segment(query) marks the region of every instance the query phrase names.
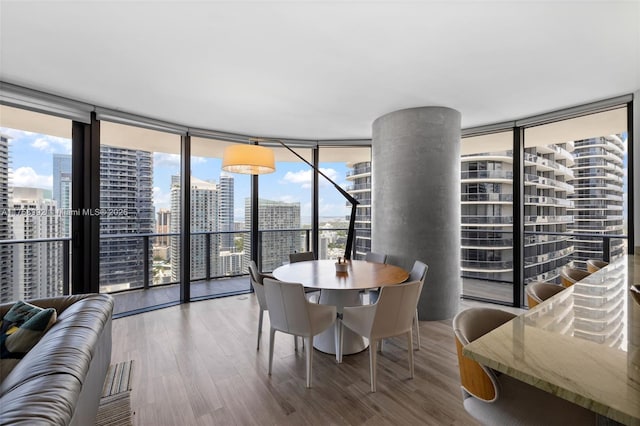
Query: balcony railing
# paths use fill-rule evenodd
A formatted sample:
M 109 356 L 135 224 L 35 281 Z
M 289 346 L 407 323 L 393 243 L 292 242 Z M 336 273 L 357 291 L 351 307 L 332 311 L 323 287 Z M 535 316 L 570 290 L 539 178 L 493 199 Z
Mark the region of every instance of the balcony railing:
M 57 274 L 54 270 L 54 276 L 49 276 L 39 277 L 42 281 L 35 283 L 35 285 L 44 286 L 50 290 L 45 291 L 41 288 L 29 290 L 23 289 L 24 293 L 29 293 L 35 297 L 46 297 L 64 295 L 70 294 L 70 270 L 71 238 L 61 238 L 23 239 L 0 240 L 0 247 L 9 247 L 16 248 L 20 245 L 24 246 L 23 264 L 12 263 L 12 274 L 20 267 L 23 278 L 25 273 L 29 274 L 33 271 L 26 271 L 24 266 L 28 266 L 29 258 L 33 259 L 34 264 L 32 268 L 43 266 L 39 263 L 39 259 L 32 258 L 38 255 L 33 251 L 34 246 L 42 245 L 46 245 L 46 251 L 48 256 L 53 256 L 56 264 L 61 265 L 61 269 Z M 21 295 L 11 295 L 14 299 L 24 297 Z M 58 244 L 58 250 L 50 245 Z M 0 300 L 0 303 L 7 302 L 10 300 Z
M 493 179 L 506 180 L 513 181 L 513 171 L 495 170 L 479 170 L 477 171 L 465 171 L 461 172 L 461 178 L 463 181 L 469 179 Z
M 110 282 L 99 284 L 102 292 L 116 293 L 178 284 L 179 273 L 171 270 L 172 266 L 170 259 L 173 239 L 173 255 L 179 256 L 178 233 L 121 233 L 119 234 L 100 234 L 100 254 L 110 254 L 101 259 L 100 269 Z M 191 233 L 191 282 L 202 281 L 245 275 L 247 271 L 246 263 L 249 257 L 250 231 L 208 231 Z M 71 238 L 49 238 L 43 239 L 0 240 L 0 248 L 26 245 L 25 253 L 30 256 L 37 256 L 34 246 L 43 244 L 59 246 L 55 262 L 60 265 L 60 276 L 45 277 L 38 290 L 24 294 L 40 297 L 70 294 L 70 282 Z M 259 230 L 258 264 L 265 263 L 269 270 L 288 262 L 288 254 L 294 251 L 309 250 L 311 242 L 311 229 L 300 228 L 294 229 Z M 326 244 L 327 252 L 321 250 L 320 257 L 343 256 L 347 228 L 321 228 L 319 237 L 323 240 L 330 231 L 336 236 Z M 34 258 L 31 267 L 26 259 L 19 267 L 30 269 L 40 266 L 40 259 Z M 370 229 L 356 228 L 356 237 L 370 235 Z M 49 288 L 56 288 L 60 291 L 44 290 L 44 280 Z M 285 240 L 294 244 L 284 247 L 279 244 Z M 56 253 L 52 247 L 46 247 L 47 254 Z M 113 267 L 114 272 L 104 272 L 104 267 Z M 123 244 L 130 245 L 129 249 L 119 249 Z M 113 256 L 113 263 L 109 264 L 109 256 Z M 173 266 L 180 264 L 176 259 Z M 122 281 L 118 278 L 121 271 Z M 21 298 L 22 294 L 14 297 Z

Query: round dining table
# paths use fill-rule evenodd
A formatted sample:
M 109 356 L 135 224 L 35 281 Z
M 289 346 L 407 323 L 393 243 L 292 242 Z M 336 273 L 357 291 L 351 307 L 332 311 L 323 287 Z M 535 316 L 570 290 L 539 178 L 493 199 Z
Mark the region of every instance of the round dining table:
M 342 308 L 346 306 L 357 306 L 362 304 L 359 291 L 397 284 L 407 281 L 409 274 L 406 270 L 393 265 L 356 260 L 347 261 L 347 272 L 336 272 L 336 260 L 314 260 L 291 263 L 283 265 L 275 269 L 272 273 L 275 278 L 281 281 L 301 283 L 304 287 L 321 290 L 319 303 L 337 306 L 337 312 L 342 314 Z M 367 347 L 367 342 L 363 338 L 345 327 L 343 335 L 343 355 L 359 353 Z M 314 337 L 314 348 L 326 353 L 336 354 L 336 336 L 334 327 L 330 327 L 322 333 Z

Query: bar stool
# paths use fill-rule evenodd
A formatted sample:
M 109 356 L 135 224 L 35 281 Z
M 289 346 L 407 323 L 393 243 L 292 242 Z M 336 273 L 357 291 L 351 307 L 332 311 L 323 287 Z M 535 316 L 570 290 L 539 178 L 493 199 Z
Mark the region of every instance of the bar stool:
M 590 274 L 589 272 L 575 268 L 570 267 L 566 266 L 561 269 L 560 276 L 562 285 L 567 288 L 571 286 L 577 282 L 589 276 Z

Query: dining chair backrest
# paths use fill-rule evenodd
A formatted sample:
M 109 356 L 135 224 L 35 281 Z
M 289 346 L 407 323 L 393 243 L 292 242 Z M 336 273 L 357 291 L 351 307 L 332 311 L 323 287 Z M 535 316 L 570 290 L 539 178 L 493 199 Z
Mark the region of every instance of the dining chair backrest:
M 462 354 L 463 347 L 496 328 L 516 317 L 516 315 L 502 310 L 489 308 L 471 308 L 460 312 L 453 319 L 453 329 L 455 336 L 460 374 L 462 388 L 468 393 L 481 400 L 488 402 L 492 402 L 498 399 L 499 395 L 498 381 L 494 372 Z
M 581 280 L 589 276 L 591 274 L 588 272 L 580 269 L 574 268 L 568 266 L 564 266 L 561 270 L 560 274 L 561 282 L 564 287 L 569 287 Z
M 408 277 L 407 281 L 420 281 L 424 283 L 428 269 L 428 265 L 420 261 L 416 260 Z
M 395 336 L 411 331 L 416 308 L 423 284 L 421 281 L 412 281 L 395 285 L 383 286 L 380 291 L 380 295 L 376 303 L 375 317 L 373 320 L 371 328 L 371 338 L 377 339 Z
M 249 270 L 251 283 L 261 308 L 266 310 L 267 306 L 262 274 L 259 273 L 256 263 L 252 260 L 249 264 Z
M 309 314 L 303 285 L 299 283 L 284 282 L 269 278 L 265 278 L 264 282 L 266 301 L 269 308 L 271 327 L 279 331 L 300 336 L 308 336 L 311 330 Z
M 315 257 L 313 252 L 297 252 L 293 253 L 289 253 L 289 259 L 290 263 L 294 263 L 298 262 L 315 260 Z
M 532 282 L 527 284 L 525 288 L 529 309 L 534 307 L 565 289 L 565 286 L 550 283 L 542 282 Z
M 373 252 L 367 252 L 365 255 L 365 261 L 377 263 L 385 263 L 387 258 L 386 254 L 384 254 Z
M 262 283 L 263 276 L 259 272 L 256 264 L 255 261 L 251 260 L 248 267 L 250 276 L 251 279 L 257 282 Z

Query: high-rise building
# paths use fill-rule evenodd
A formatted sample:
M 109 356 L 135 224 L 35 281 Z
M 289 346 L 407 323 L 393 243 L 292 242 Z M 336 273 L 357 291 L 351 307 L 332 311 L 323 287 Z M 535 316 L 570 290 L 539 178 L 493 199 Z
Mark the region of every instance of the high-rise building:
M 10 211 L 9 168 L 9 137 L 0 133 L 0 240 L 8 240 L 13 239 L 13 235 L 10 224 Z M 13 244 L 0 244 L 0 303 L 15 300 L 12 282 L 13 278 Z
M 346 188 L 347 192 L 359 201 L 356 212 L 354 248 L 356 253 L 354 259 L 364 259 L 364 255 L 371 250 L 371 162 L 360 162 L 347 165 L 352 169 L 347 172 L 346 179 L 352 183 Z M 351 207 L 351 203 L 347 202 L 347 206 Z
M 143 239 L 134 235 L 153 233 L 154 218 L 153 213 L 153 157 L 151 152 L 101 145 L 100 152 L 100 206 L 103 213 L 100 217 L 100 286 L 109 290 L 141 287 L 144 283 L 144 254 Z M 151 275 L 152 255 L 149 249 L 149 275 Z M 126 234 L 132 234 L 131 238 L 121 236 Z
M 569 228 L 572 232 L 609 235 L 622 234 L 625 228 L 623 199 L 624 195 L 624 168 L 623 159 L 626 151 L 626 147 L 621 138 L 616 135 L 607 136 L 576 141 L 574 153 L 575 161 L 572 183 L 576 191 L 570 197 L 575 205 L 568 212 L 573 215 L 573 222 Z M 602 257 L 603 243 L 600 238 L 583 238 L 574 238 L 574 261 L 579 268 L 586 269 L 585 261 L 589 259 L 597 259 Z M 618 239 L 611 239 L 610 256 L 613 259 L 624 254 L 624 240 Z
M 190 223 L 192 234 L 213 232 L 218 230 L 218 186 L 214 183 L 191 177 L 191 187 L 190 196 L 191 200 Z M 207 263 L 211 266 L 210 273 L 213 276 L 221 274 L 222 264 L 219 260 L 220 249 L 216 243 L 218 241 L 211 235 L 203 234 L 199 235 L 192 235 L 191 239 L 190 256 L 191 279 L 199 279 L 206 278 Z M 171 197 L 171 232 L 180 232 L 179 220 L 180 216 L 180 182 L 178 176 L 172 176 Z M 179 239 L 173 238 L 171 244 L 171 260 L 172 280 L 179 281 Z
M 291 203 L 262 199 L 258 199 L 258 229 L 262 231 L 261 236 L 262 271 L 271 271 L 286 262 L 290 253 L 304 250 L 301 233 L 290 229 L 300 229 L 300 202 Z M 251 198 L 245 198 L 245 229 L 251 229 Z M 251 242 L 249 234 L 244 234 L 244 249 L 245 263 L 249 263 L 251 250 Z M 273 230 L 288 230 L 278 232 Z
M 170 232 L 171 209 L 161 208 L 156 212 L 156 233 L 163 234 L 171 233 Z M 156 243 L 158 246 L 165 247 L 169 246 L 169 236 L 165 235 L 156 238 Z
M 221 173 L 219 182 L 218 201 L 218 230 L 225 232 L 234 231 L 234 178 L 232 175 L 225 173 Z M 222 234 L 219 240 L 220 242 L 220 250 L 234 252 L 235 250 L 235 234 Z
M 72 165 L 72 156 L 67 154 L 53 154 L 53 180 L 52 199 L 56 201 L 58 210 L 67 210 L 71 208 L 71 187 Z M 71 233 L 71 216 L 67 214 L 61 216 L 62 225 L 61 237 L 70 237 Z
M 570 231 L 568 227 L 574 219 L 568 211 L 574 204 L 569 198 L 574 191 L 573 187 L 569 182 L 573 175 L 573 144 L 568 142 L 538 146 L 525 149 L 524 158 L 524 231 L 532 234 L 525 234 L 524 249 L 524 282 L 541 281 L 558 282 L 561 268 L 570 263 L 574 248 L 570 237 L 566 235 L 556 235 L 557 232 L 565 234 Z
M 525 148 L 524 156 L 524 279 L 525 283 L 536 281 L 559 282 L 560 269 L 566 265 L 586 269 L 584 263 L 588 258 L 602 258 L 602 239 L 578 239 L 567 234 L 576 233 L 619 234 L 623 231 L 623 166 L 624 144 L 618 136 L 609 136 Z M 513 278 L 513 186 L 513 164 L 511 151 L 463 155 L 462 160 L 461 190 L 462 198 L 462 271 L 464 277 L 496 281 L 511 282 Z M 623 242 L 613 240 L 611 256 L 623 254 Z
M 16 245 L 13 250 L 13 279 L 11 280 L 13 288 L 13 296 L 11 300 L 58 296 L 63 294 L 63 249 L 60 242 L 41 243 L 24 243 Z M 61 218 L 58 214 L 55 201 L 47 197 L 46 191 L 39 188 L 13 187 L 11 207 L 14 212 L 11 216 L 11 223 L 15 239 L 21 240 L 55 238 L 60 236 L 61 228 Z
M 462 251 L 462 271 L 464 277 L 512 283 L 513 274 L 513 160 L 511 151 L 490 153 L 470 154 L 462 157 L 461 173 Z M 526 148 L 524 155 L 524 222 L 525 232 L 542 233 L 525 235 L 524 249 L 525 283 L 533 281 L 555 281 L 559 275 L 560 268 L 568 262 L 567 257 L 573 253 L 573 247 L 568 236 L 551 235 L 547 233 L 566 233 L 573 218 L 566 211 L 574 204 L 566 197 L 573 192 L 573 187 L 566 182 L 574 175 L 570 167 L 573 163 L 571 143 Z
M 152 245 L 153 245 L 153 254 L 154 262 L 157 260 L 168 261 L 170 257 L 170 249 L 169 251 L 171 236 L 167 235 L 161 235 L 154 238 Z M 170 233 L 170 224 L 171 212 L 169 209 L 161 208 L 156 212 L 155 232 L 159 234 L 166 234 Z M 154 284 L 161 282 L 156 280 L 157 273 L 155 263 L 154 265 Z M 169 267 L 167 264 L 163 268 Z

